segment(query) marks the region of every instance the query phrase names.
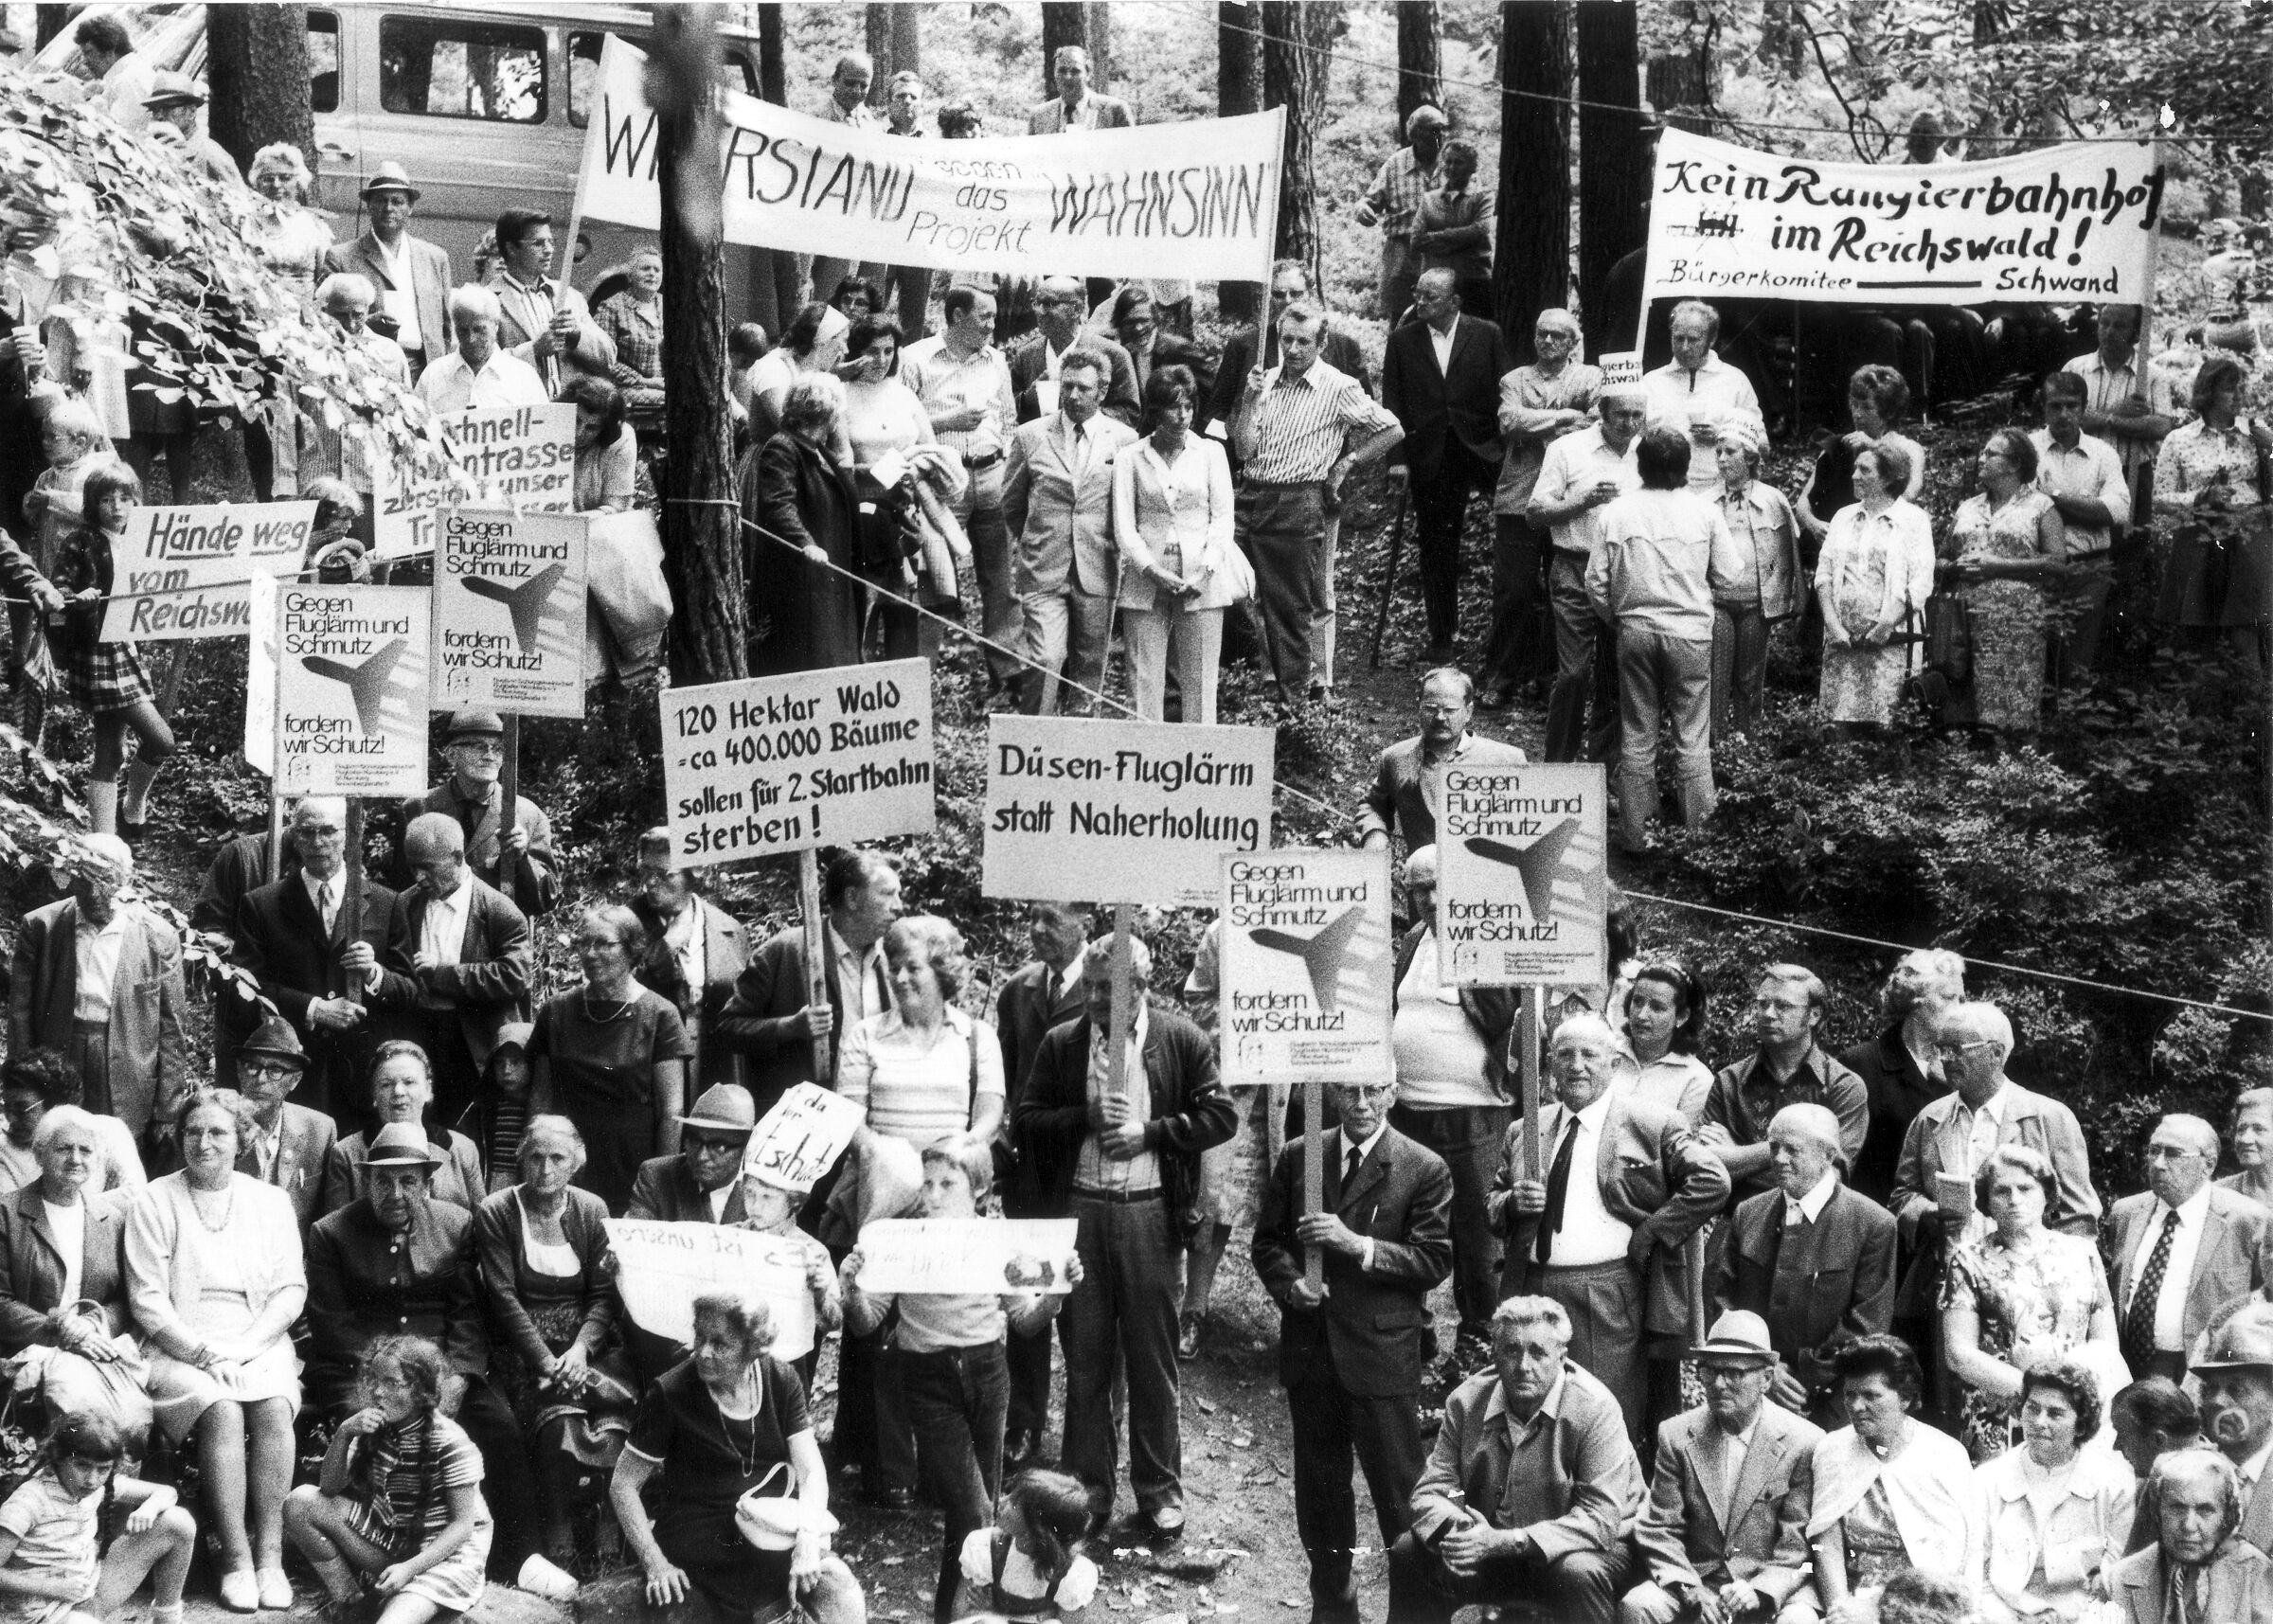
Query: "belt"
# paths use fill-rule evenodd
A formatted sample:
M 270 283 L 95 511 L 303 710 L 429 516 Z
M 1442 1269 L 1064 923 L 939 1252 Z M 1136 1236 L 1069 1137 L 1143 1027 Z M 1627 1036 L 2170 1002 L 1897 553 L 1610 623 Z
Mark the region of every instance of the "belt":
M 1130 1205 L 1165 1199 L 1165 1187 L 1156 1186 L 1139 1190 L 1104 1191 L 1077 1187 L 1071 1192 L 1075 1198 L 1100 1202 L 1114 1205 Z
M 1244 482 L 1244 489 L 1250 491 L 1305 491 L 1324 486 L 1327 482 L 1324 477 L 1315 479 L 1287 481 L 1267 481 L 1249 479 Z
M 1623 1258 L 1584 1265 L 1551 1265 L 1538 1266 L 1543 1275 L 1556 1276 L 1582 1277 L 1615 1274 L 1622 1276 L 1632 1274 L 1632 1267 Z
M 986 468 L 1003 460 L 1004 454 L 1000 449 L 976 458 L 966 456 L 963 459 L 964 468 L 975 471 Z

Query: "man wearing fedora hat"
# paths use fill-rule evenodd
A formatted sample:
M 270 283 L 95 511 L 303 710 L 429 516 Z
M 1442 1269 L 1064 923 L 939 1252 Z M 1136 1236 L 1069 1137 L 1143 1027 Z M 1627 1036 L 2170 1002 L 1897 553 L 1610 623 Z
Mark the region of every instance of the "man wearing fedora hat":
M 456 343 L 446 300 L 455 280 L 450 256 L 442 246 L 409 233 L 408 225 L 421 192 L 410 181 L 403 164 L 390 158 L 377 166 L 359 192 L 370 225 L 350 243 L 332 249 L 326 259 L 327 273 L 351 272 L 367 277 L 378 294 L 379 314 L 393 325 L 392 336 L 408 360 L 414 384 L 429 360 L 451 352 Z
M 2273 1304 L 2258 1301 L 2244 1306 L 2211 1332 L 2204 1357 L 2194 1362 L 2190 1372 L 2200 1383 L 2201 1430 L 2238 1472 L 2240 1503 L 2237 1537 L 2263 1551 L 2273 1555 Z
M 272 1014 L 266 1017 L 235 1054 L 236 1083 L 244 1102 L 237 1171 L 286 1191 L 304 1235 L 317 1214 L 325 1209 L 326 1168 L 338 1133 L 330 1115 L 289 1101 L 307 1067 L 306 1050 L 290 1024 Z
M 168 71 L 155 74 L 153 87 L 141 102 L 150 115 L 150 131 L 155 136 L 164 128 L 178 133 L 187 166 L 193 174 L 202 174 L 227 190 L 244 191 L 244 182 L 230 152 L 200 129 L 200 112 L 209 99 L 204 87 L 182 73 Z
M 416 1335 L 435 1342 L 465 1386 L 456 1419 L 474 1441 L 484 1460 L 483 1494 L 496 1522 L 488 1573 L 509 1584 L 538 1548 L 537 1500 L 524 1439 L 504 1396 L 487 1383 L 490 1350 L 474 1243 L 474 1215 L 465 1208 L 429 1200 L 428 1183 L 440 1162 L 418 1123 L 389 1123 L 373 1133 L 361 1164 L 366 1194 L 313 1224 L 307 1237 L 307 1400 L 313 1408 L 336 1420 L 359 1405 L 359 1363 L 366 1348 L 381 1336 Z
M 626 1217 L 659 1221 L 739 1225 L 744 1218 L 740 1174 L 744 1151 L 758 1120 L 750 1092 L 737 1084 L 716 1084 L 703 1092 L 690 1112 L 678 1117 L 682 1130 L 679 1152 L 644 1161 L 636 1173 Z
M 559 867 L 548 816 L 528 798 L 517 794 L 509 829 L 503 816 L 504 723 L 495 712 L 465 708 L 449 718 L 442 753 L 453 771 L 422 797 L 404 804 L 404 822 L 430 812 L 454 817 L 464 833 L 466 858 L 476 879 L 505 895 L 530 919 L 550 910 L 560 899 Z M 397 888 L 406 887 L 413 878 L 405 843 L 399 846 Z
M 1758 1313 L 1738 1310 L 1723 1313 L 1690 1357 L 1699 1365 L 1705 1403 L 1660 1424 L 1650 1497 L 1636 1530 L 1637 1550 L 1650 1576 L 1621 1602 L 1620 1624 L 1727 1624 L 1781 1617 L 1788 1624 L 1816 1613 L 1805 1531 L 1812 1502 L 1812 1450 L 1824 1434 L 1804 1418 L 1764 1401 L 1778 1362 L 1767 1324 Z

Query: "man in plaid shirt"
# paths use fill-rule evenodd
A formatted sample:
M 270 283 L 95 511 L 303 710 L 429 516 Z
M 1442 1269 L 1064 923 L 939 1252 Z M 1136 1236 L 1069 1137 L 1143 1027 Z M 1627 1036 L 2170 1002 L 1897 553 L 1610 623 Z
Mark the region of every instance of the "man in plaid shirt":
M 1381 317 L 1394 327 L 1409 306 L 1423 259 L 1411 247 L 1417 212 L 1425 194 L 1441 186 L 1441 155 L 1449 126 L 1447 116 L 1433 105 L 1422 105 L 1409 116 L 1406 124 L 1408 145 L 1392 153 L 1382 166 L 1355 214 L 1361 224 L 1382 226 L 1384 237 L 1378 294 Z

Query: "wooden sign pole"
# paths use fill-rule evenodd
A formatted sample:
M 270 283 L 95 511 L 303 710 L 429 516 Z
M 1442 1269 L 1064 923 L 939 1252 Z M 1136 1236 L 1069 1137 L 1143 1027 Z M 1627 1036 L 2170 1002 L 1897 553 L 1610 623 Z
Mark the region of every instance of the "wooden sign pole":
M 503 715 L 500 814 L 499 836 L 501 844 L 517 828 L 518 773 L 521 718 L 516 712 Z M 521 868 L 520 857 L 507 857 L 501 852 L 498 888 L 510 899 L 514 896 Z
M 1111 959 L 1112 991 L 1108 1041 L 1107 1098 L 1119 1099 L 1124 1096 L 1128 1038 L 1134 1023 L 1132 1001 L 1131 947 L 1135 904 L 1124 902 L 1116 904 Z
M 828 972 L 816 852 L 810 848 L 797 853 L 808 1008 L 826 1008 L 828 1004 Z M 821 1087 L 833 1089 L 834 1083 L 831 1035 L 817 1034 L 811 1039 L 815 1082 Z
M 341 904 L 349 942 L 360 939 L 363 917 L 365 812 L 363 797 L 353 796 L 347 799 L 345 840 L 346 875 Z M 349 981 L 345 994 L 350 1002 L 360 1006 L 365 1002 L 365 982 L 360 975 Z
M 1323 1085 L 1314 1078 L 1303 1080 L 1304 1122 L 1303 1217 L 1322 1210 L 1324 1138 L 1322 1129 Z M 1305 1281 L 1315 1289 L 1323 1282 L 1323 1253 L 1317 1246 L 1305 1247 Z
M 267 834 L 267 868 L 264 883 L 272 883 L 281 877 L 281 866 L 285 830 L 284 809 L 286 797 L 274 792 L 272 779 L 272 793 L 269 798 L 269 812 Z

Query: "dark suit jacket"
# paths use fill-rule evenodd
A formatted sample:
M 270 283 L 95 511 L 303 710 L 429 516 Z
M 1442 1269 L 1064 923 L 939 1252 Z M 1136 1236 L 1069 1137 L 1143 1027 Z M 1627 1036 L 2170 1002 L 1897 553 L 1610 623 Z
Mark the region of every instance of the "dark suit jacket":
M 761 1117 L 796 1082 L 814 1080 L 834 1090 L 835 1077 L 814 1080 L 810 1042 L 788 1034 L 789 1023 L 804 1009 L 808 1001 L 802 929 L 795 926 L 774 935 L 751 956 L 715 1026 L 720 1038 L 748 1059 L 748 1084 Z M 831 1049 L 832 1062 L 840 1059 L 847 1026 L 843 993 L 832 964 L 828 977 L 828 996 L 834 1021 Z
M 477 879 L 504 894 L 529 919 L 551 910 L 560 898 L 559 864 L 548 816 L 525 795 L 517 795 L 514 812 L 515 827 L 528 833 L 528 845 L 510 887 L 500 883 L 503 786 L 491 784 L 485 807 L 466 843 L 466 861 Z M 449 778 L 421 797 L 405 803 L 401 811 L 403 824 L 425 812 L 438 812 L 456 818 L 457 802 Z M 400 888 L 407 889 L 416 880 L 398 838 L 396 866 L 392 878 Z
M 1406 429 L 1399 453 L 1416 481 L 1427 481 L 1437 473 L 1449 445 L 1455 438 L 1483 462 L 1495 467 L 1503 455 L 1497 419 L 1500 378 L 1516 366 L 1497 324 L 1463 314 L 1457 317 L 1448 369 L 1439 369 L 1428 324 L 1416 320 L 1391 331 L 1387 341 L 1382 374 L 1382 401 Z
M 1214 1047 L 1183 1014 L 1149 1007 L 1143 1052 L 1152 1106 L 1145 1127 L 1146 1148 L 1154 1154 L 1172 1216 L 1188 1236 L 1195 1223 L 1201 1151 L 1229 1140 L 1237 1130 L 1237 1112 L 1218 1077 Z M 1018 1159 L 1015 1198 L 1029 1213 L 1062 1215 L 1069 1211 L 1073 1182 L 1083 1143 L 1090 1136 L 1087 1080 L 1093 1026 L 1085 1014 L 1047 1031 L 1028 1074 L 1024 1093 L 1010 1122 Z
M 428 1123 L 426 1130 L 429 1151 L 441 1165 L 433 1169 L 428 1188 L 431 1205 L 452 1206 L 470 1212 L 477 1209 L 489 1194 L 487 1175 L 480 1151 L 470 1136 Z M 327 1155 L 323 1211 L 326 1216 L 342 1211 L 366 1195 L 365 1160 L 368 1153 L 368 1132 L 359 1132 L 336 1142 Z
M 226 940 L 233 937 L 239 904 L 249 892 L 270 883 L 266 834 L 252 834 L 226 841 L 216 850 L 189 917 L 191 930 Z M 215 1081 L 224 1085 L 234 1085 L 237 1043 L 240 1036 L 236 1019 L 218 1007 L 212 1024 Z M 283 847 L 284 874 L 288 877 L 299 872 L 298 857 L 288 840 Z M 223 1007 L 243 1003 L 231 991 L 216 1002 Z
M 1434 813 L 1428 809 L 1423 786 L 1423 741 L 1419 734 L 1386 746 L 1377 758 L 1374 779 L 1357 814 L 1362 832 L 1377 830 L 1402 837 L 1408 852 L 1436 844 Z M 1519 747 L 1470 731 L 1461 765 L 1522 765 L 1527 758 Z
M 1886 1331 L 1889 1328 L 1895 1285 L 1896 1222 L 1883 1208 L 1842 1185 L 1836 1188 L 1813 1223 L 1786 1228 L 1787 1196 L 1780 1189 L 1744 1201 L 1736 1208 L 1719 1258 L 1712 1292 L 1715 1314 L 1742 1308 L 1765 1319 L 1773 1346 L 1799 1380 L 1814 1390 L 1831 1381 L 1829 1360 L 1835 1342 Z
M 186 997 L 179 938 L 174 931 L 138 905 L 120 903 L 122 940 L 112 985 L 107 1027 L 110 1071 L 108 1097 L 84 1101 L 89 1109 L 119 1117 L 139 1136 L 154 1114 L 166 1119 L 190 1084 L 180 1020 Z M 76 945 L 81 904 L 68 897 L 27 913 L 19 922 L 9 988 L 9 1053 L 20 1054 L 39 1045 L 72 1054 L 79 971 Z
M 1078 973 L 1071 992 L 1060 991 L 1058 973 L 1037 959 L 1021 966 L 1004 984 L 997 997 L 995 1026 L 1003 1061 L 1007 1093 L 1006 1122 L 1023 1098 L 1032 1065 L 1047 1031 L 1084 1013 L 1085 999 Z
M 1291 1389 L 1312 1375 L 1320 1359 L 1343 1391 L 1356 1397 L 1392 1398 L 1417 1393 L 1422 1385 L 1423 1332 L 1429 1322 L 1426 1295 L 1451 1272 L 1451 1176 L 1439 1156 L 1387 1126 L 1348 1187 L 1342 1183 L 1343 1143 L 1337 1133 L 1323 1143 L 1322 1210 L 1335 1213 L 1356 1235 L 1375 1241 L 1370 1268 L 1334 1252 L 1324 1256 L 1325 1302 L 1317 1310 L 1298 1309 L 1289 1298 L 1290 1287 L 1304 1275 L 1305 1254 L 1295 1233 L 1302 1207 L 1303 1145 L 1292 1144 L 1283 1152 L 1268 1185 L 1254 1233 L 1251 1258 L 1259 1278 L 1281 1310 L 1279 1377 Z
M 2209 1567 L 2203 1590 L 2203 1618 L 2225 1624 L 2273 1624 L 2273 1564 L 2259 1548 L 2233 1536 L 2217 1553 Z M 2158 1544 L 2126 1557 L 2114 1569 L 2112 1590 L 2125 1624 L 2165 1624 L 2169 1600 L 2167 1566 Z
M 1247 376 L 1257 364 L 1257 329 L 1245 326 L 1227 337 L 1215 375 L 1213 391 L 1195 415 L 1194 432 L 1201 432 L 1211 423 L 1228 424 L 1245 389 Z M 1320 358 L 1337 370 L 1359 381 L 1369 395 L 1377 395 L 1377 381 L 1358 344 L 1350 334 L 1329 326 Z
M 638 1168 L 625 1217 L 676 1222 L 740 1224 L 746 1217 L 740 1179 L 734 1180 L 722 1218 L 713 1221 L 708 1197 L 697 1187 L 682 1155 L 671 1154 L 647 1159 Z
M 1868 1132 L 1849 1181 L 1854 1190 L 1884 1205 L 1892 1193 L 1903 1141 L 1911 1121 L 1926 1105 L 1951 1092 L 1949 1085 L 1930 1080 L 1917 1065 L 1903 1042 L 1899 1024 L 1839 1055 L 1839 1062 L 1863 1080 L 1867 1092 L 1870 1116 Z
M 53 1346 L 58 1339 L 47 1315 L 61 1306 L 65 1264 L 35 1180 L 0 1203 L 0 1351 L 11 1357 L 33 1346 Z M 125 1284 L 124 1205 L 112 1195 L 81 1194 L 86 1210 L 79 1299 L 102 1305 L 112 1336 L 130 1327 L 131 1314 Z
M 380 1225 L 367 1200 L 360 1200 L 314 1223 L 306 1240 L 309 1402 L 332 1414 L 354 1402 L 357 1363 L 370 1341 L 386 1334 L 424 1336 L 441 1347 L 454 1369 L 463 1376 L 486 1374 L 490 1348 L 479 1297 L 473 1211 L 444 1203 L 422 1203 L 413 1219 L 405 1249 L 394 1250 L 395 1237 Z
M 338 1138 L 336 1125 L 331 1116 L 287 1100 L 282 1106 L 278 1154 L 267 1181 L 283 1190 L 291 1202 L 303 1233 L 317 1216 L 335 1209 L 345 1202 L 327 1199 L 331 1159 Z M 235 1170 L 256 1179 L 260 1176 L 257 1159 L 249 1146 L 241 1151 Z
M 456 966 L 410 971 L 410 979 L 422 996 L 413 1007 L 423 1007 L 423 998 L 437 998 L 457 1008 L 461 1033 L 476 1077 L 485 1069 L 503 1026 L 529 1019 L 528 991 L 532 953 L 528 921 L 521 910 L 492 886 L 474 877 Z M 421 883 L 403 894 L 409 951 L 416 955 L 432 897 Z
M 726 1083 L 745 1086 L 743 1058 L 717 1037 L 713 1024 L 725 1008 L 748 960 L 745 937 L 740 922 L 698 896 L 689 899 L 704 931 L 706 984 L 697 994 L 686 987 L 676 956 L 662 940 L 667 924 L 640 896 L 628 904 L 649 932 L 649 951 L 635 970 L 639 982 L 688 1014 L 690 1004 L 699 1019 L 697 1058 L 689 1089 L 689 1098 L 712 1085 Z
M 2266 1248 L 2273 1238 L 2273 1219 L 2257 1201 L 2211 1184 L 2204 1225 L 2188 1283 L 2183 1318 L 2184 1351 L 2190 1356 L 2212 1323 L 2236 1301 L 2262 1292 L 2273 1274 Z M 2105 1227 L 2107 1267 L 2113 1300 L 2119 1319 L 2125 1313 L 2135 1286 L 2134 1270 L 2139 1249 L 2157 1222 L 2159 1199 L 2142 1191 L 2116 1202 Z
M 343 997 L 348 984 L 339 955 L 352 938 L 371 944 L 383 971 L 381 988 L 368 1002 L 380 1007 L 401 1002 L 411 988 L 407 916 L 396 892 L 367 880 L 362 900 L 363 919 L 351 935 L 348 910 L 342 904 L 329 938 L 301 876 L 295 875 L 252 891 L 240 904 L 232 959 L 257 979 L 263 993 L 295 1027 L 308 1052 L 310 1064 L 298 1090 L 301 1103 L 335 1115 L 359 1114 L 364 1066 L 377 1041 L 375 1014 L 343 1035 L 316 1029 L 310 1021 L 307 1008 L 316 997 Z M 240 1038 L 251 1030 L 253 1005 L 233 1006 Z
M 455 337 L 447 304 L 448 294 L 456 284 L 447 250 L 405 231 L 403 257 L 406 262 L 423 353 L 430 361 L 455 349 Z M 334 246 L 326 255 L 326 274 L 349 272 L 365 276 L 381 294 L 399 287 L 387 274 L 373 234 L 368 229 L 349 243 Z
M 1136 429 L 1141 421 L 1141 405 L 1135 379 L 1134 366 L 1125 348 L 1113 339 L 1084 331 L 1072 348 L 1087 348 L 1101 352 L 1110 365 L 1102 411 L 1130 428 Z M 1032 385 L 1045 375 L 1047 340 L 1038 330 L 1012 343 L 1004 353 L 1011 377 L 1019 422 L 1026 422 L 1044 416 Z
M 1812 1562 L 1805 1532 L 1812 1503 L 1812 1452 L 1823 1435 L 1814 1423 L 1764 1402 L 1732 1495 L 1726 1492 L 1725 1437 L 1703 1406 L 1660 1423 L 1650 1497 L 1636 1530 L 1636 1544 L 1653 1580 L 1662 1587 L 1702 1581 L 1715 1590 L 1737 1579 L 1763 1591 L 1779 1608 L 1809 1579 Z

